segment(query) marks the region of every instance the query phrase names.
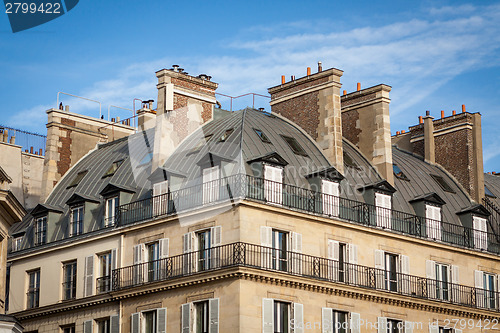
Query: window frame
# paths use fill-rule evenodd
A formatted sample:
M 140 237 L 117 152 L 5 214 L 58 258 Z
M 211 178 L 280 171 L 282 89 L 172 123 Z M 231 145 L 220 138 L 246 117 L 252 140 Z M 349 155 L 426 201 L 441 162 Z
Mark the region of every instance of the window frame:
M 274 300 L 273 303 L 274 326 L 273 328 L 274 332 L 275 333 L 289 333 L 291 332 L 290 327 L 291 311 L 292 305 L 290 302 L 287 302 L 279 300 Z M 279 324 L 277 323 L 283 323 L 287 326 L 285 327 L 275 327 Z M 286 314 L 282 314 L 282 312 L 277 310 L 283 310 L 284 307 L 286 307 L 285 310 L 286 310 Z M 282 315 L 285 316 L 286 315 L 286 318 L 284 318 L 280 321 L 277 320 L 280 319 Z
M 255 132 L 262 142 L 269 144 L 273 144 L 272 143 L 268 137 L 262 130 L 255 128 L 253 128 L 254 132 Z
M 157 332 L 157 309 L 153 309 L 155 310 L 146 310 L 141 312 L 141 332 L 147 333 L 146 330 L 147 320 L 146 316 L 149 314 L 153 315 L 152 316 L 153 322 L 151 323 L 152 327 L 152 332 L 155 333 Z
M 22 246 L 23 236 L 18 236 L 20 237 L 14 237 L 12 238 L 11 251 L 14 252 L 21 250 Z
M 68 325 L 60 326 L 61 332 L 64 333 L 75 333 L 76 331 L 76 325 L 74 324 L 70 324 Z
M 305 150 L 300 144 L 296 138 L 289 136 L 281 134 L 280 135 L 280 136 L 286 143 L 292 151 L 294 154 L 305 157 L 309 157 L 309 156 Z
M 71 300 L 76 298 L 77 278 L 77 260 L 72 260 L 63 263 L 63 281 L 62 285 L 63 287 L 63 293 L 62 298 L 64 301 Z
M 104 318 L 96 319 L 95 321 L 97 328 L 97 333 L 110 333 L 111 331 L 111 318 L 109 317 Z M 104 324 L 105 327 L 103 328 L 100 326 Z
M 40 284 L 41 270 L 42 269 L 38 268 L 27 272 L 28 283 L 27 298 L 27 309 L 39 308 L 40 298 Z M 32 276 L 34 277 L 33 282 L 32 281 Z
M 37 246 L 42 245 L 47 243 L 47 217 L 46 215 L 44 216 L 36 217 L 35 220 L 35 228 L 34 232 L 35 234 L 34 245 Z
M 83 225 L 85 213 L 85 204 L 81 204 L 70 207 L 70 212 L 69 234 L 69 237 L 73 237 L 78 235 L 83 234 Z M 75 215 L 77 215 L 79 220 L 75 220 Z
M 88 172 L 88 170 L 85 170 L 78 172 L 72 181 L 67 187 L 67 189 L 78 186 L 80 182 L 81 182 Z
M 105 210 L 104 223 L 104 227 L 114 226 L 116 224 L 118 215 L 119 207 L 119 194 L 105 198 Z M 110 209 L 109 202 L 111 202 L 112 206 L 111 207 L 112 213 L 111 217 L 109 211 Z M 114 200 L 114 204 L 113 206 L 113 202 Z
M 210 325 L 210 312 L 209 300 L 203 300 L 199 301 L 193 302 L 193 333 L 209 333 Z M 198 327 L 199 319 L 201 319 L 202 327 L 200 328 Z M 201 312 L 200 310 L 201 307 Z
M 100 285 L 98 286 L 99 292 L 107 292 L 111 290 L 111 286 L 112 264 L 112 255 L 111 250 L 107 252 L 101 253 L 96 256 L 98 257 L 99 273 Z

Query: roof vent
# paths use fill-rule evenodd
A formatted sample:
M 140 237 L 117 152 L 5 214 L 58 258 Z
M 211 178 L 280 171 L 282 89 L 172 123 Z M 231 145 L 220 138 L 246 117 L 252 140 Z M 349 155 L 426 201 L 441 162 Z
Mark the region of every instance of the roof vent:
M 262 107 L 261 106 L 258 110 L 262 112 L 264 112 L 264 108 Z
M 174 72 L 178 72 L 179 71 L 179 67 L 181 66 L 177 65 L 172 65 L 172 69 Z

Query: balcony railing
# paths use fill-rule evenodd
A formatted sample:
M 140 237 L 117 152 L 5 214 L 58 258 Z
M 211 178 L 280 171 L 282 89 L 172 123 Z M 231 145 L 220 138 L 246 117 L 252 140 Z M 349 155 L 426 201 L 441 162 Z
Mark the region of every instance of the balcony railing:
M 100 277 L 96 279 L 96 289 L 97 293 L 101 293 L 110 292 L 112 284 L 111 275 L 106 276 Z
M 112 290 L 115 291 L 156 282 L 169 280 L 173 279 L 231 267 L 249 267 L 253 268 L 349 285 L 422 299 L 432 300 L 475 308 L 499 311 L 499 292 L 482 289 L 416 276 L 353 264 L 345 263 L 324 258 L 286 251 L 241 242 L 237 242 L 200 251 L 192 252 L 167 258 L 112 270 Z
M 379 228 L 415 237 L 429 239 L 463 247 L 500 254 L 500 245 L 494 233 L 490 231 L 486 232 L 446 222 L 433 220 L 423 217 L 391 209 L 383 208 L 357 201 L 325 194 L 307 189 L 285 184 L 278 183 L 247 175 L 240 174 L 171 192 L 120 206 L 118 225 L 125 225 L 144 221 L 155 217 L 173 215 L 181 212 L 215 203 L 242 198 L 283 207 L 299 211 L 347 221 L 372 227 Z
M 35 308 L 39 306 L 39 302 L 40 290 L 39 288 L 29 288 L 27 294 L 27 308 L 30 309 Z

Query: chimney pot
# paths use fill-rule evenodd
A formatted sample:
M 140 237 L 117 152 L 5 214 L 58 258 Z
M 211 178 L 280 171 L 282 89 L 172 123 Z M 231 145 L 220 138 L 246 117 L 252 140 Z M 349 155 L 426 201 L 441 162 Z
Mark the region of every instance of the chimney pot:
M 68 112 L 70 111 L 69 105 L 65 105 L 65 111 Z
M 307 67 L 307 76 L 310 76 L 311 74 L 311 68 L 309 67 Z
M 33 154 L 33 146 L 31 146 L 30 149 L 30 153 Z
M 452 112 L 452 115 L 456 115 L 456 111 L 454 109 Z
M 322 72 L 322 62 L 320 61 L 318 61 L 318 72 Z
M 428 110 L 426 110 L 426 116 L 430 116 L 430 111 Z
M 423 117 L 421 116 L 419 116 L 419 124 L 422 124 L 423 122 Z
M 466 112 L 466 109 L 464 104 L 462 104 L 462 113 Z
M 361 83 L 358 82 L 357 85 L 357 91 L 360 91 L 361 89 Z
M 343 90 L 343 95 L 346 95 L 346 90 Z
M 295 77 L 293 74 L 291 77 L 292 82 L 293 81 L 295 81 Z
M 261 108 L 260 106 L 259 111 L 264 112 L 264 108 L 262 106 Z
M 284 84 L 286 83 L 285 75 L 282 75 L 281 78 L 281 83 Z
M 441 118 L 444 118 L 444 110 L 441 110 Z
M 398 131 L 397 130 L 396 135 L 399 135 L 401 133 Z
M 402 130 L 401 133 L 404 134 L 405 132 L 405 130 Z
M 153 104 L 154 100 L 148 100 L 149 108 L 151 111 L 153 108 Z
M 174 72 L 178 72 L 179 66 L 180 65 L 172 65 L 173 70 Z

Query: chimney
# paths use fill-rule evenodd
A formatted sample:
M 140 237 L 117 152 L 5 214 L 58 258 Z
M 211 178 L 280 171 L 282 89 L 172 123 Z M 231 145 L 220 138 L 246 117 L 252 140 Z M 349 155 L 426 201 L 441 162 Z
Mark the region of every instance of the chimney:
M 337 69 L 328 69 L 323 71 L 320 62 L 318 66 L 321 71 L 312 75 L 303 77 L 281 85 L 270 88 L 268 90 L 271 96 L 271 111 L 287 118 L 299 125 L 316 141 L 329 161 L 339 172 L 343 173 L 343 162 L 342 129 L 340 107 L 340 78 L 344 72 Z
M 152 110 L 152 108 L 154 100 L 150 100 L 146 101 L 142 101 L 142 108 L 137 111 L 137 115 L 138 129 L 142 131 L 144 131 L 155 127 L 156 123 L 156 112 Z
M 426 115 L 424 118 L 424 146 L 425 160 L 430 163 L 435 164 L 435 149 L 434 130 L 434 126 L 433 122 L 434 118 L 431 116 L 429 111 L 426 111 Z
M 189 75 L 181 69 L 178 65 L 174 65 L 172 69 L 163 69 L 155 73 L 158 79 L 157 90 L 158 88 L 158 98 L 155 129 L 155 141 L 152 165 L 153 170 L 162 165 L 184 139 L 195 131 L 205 123 L 213 119 L 213 110 L 216 102 L 215 94 L 218 84 L 206 79 Z
M 440 165 L 453 175 L 457 180 L 476 202 L 480 203 L 484 197 L 484 179 L 481 126 L 481 115 L 478 113 L 470 113 L 466 111 L 451 117 L 435 120 L 428 114 L 424 119 L 424 125 L 420 124 L 410 127 L 410 136 L 411 149 L 413 153 L 423 156 L 430 162 L 434 162 Z
M 341 100 L 342 110 L 342 131 L 345 137 L 358 147 L 371 163 L 376 167 L 378 171 L 389 183 L 394 184 L 394 180 L 392 156 L 392 148 L 389 109 L 391 86 L 381 84 L 376 86 L 353 92 L 348 95 L 342 96 Z
M 318 73 L 321 72 L 322 72 L 322 62 L 320 61 L 318 61 Z

